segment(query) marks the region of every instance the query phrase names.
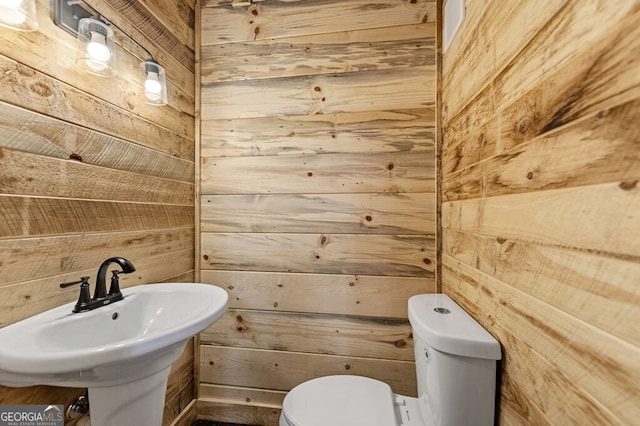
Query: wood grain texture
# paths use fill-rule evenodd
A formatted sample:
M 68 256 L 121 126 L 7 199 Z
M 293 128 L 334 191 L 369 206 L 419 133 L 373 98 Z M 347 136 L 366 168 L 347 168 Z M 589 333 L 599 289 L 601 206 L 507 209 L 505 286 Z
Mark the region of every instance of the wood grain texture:
M 445 254 L 513 286 L 523 292 L 635 345 L 640 346 L 640 314 L 636 308 L 640 303 L 640 290 L 633 279 L 640 274 L 640 267 L 638 263 L 560 248 L 543 247 L 533 244 L 521 243 L 503 238 L 497 238 L 446 230 L 443 235 Z
M 636 396 L 640 390 L 638 378 L 640 370 L 634 361 L 640 353 L 637 347 L 625 343 L 533 298 L 527 297 L 507 285 L 460 262 L 451 259 L 443 255 L 443 273 L 448 274 L 452 286 L 465 284 L 465 291 L 478 308 L 491 312 L 495 322 L 508 326 L 511 333 L 541 354 L 545 359 L 561 371 L 572 383 L 581 388 L 611 411 L 619 424 L 633 424 L 638 417 L 638 408 Z M 494 298 L 483 296 L 486 292 L 497 295 Z
M 406 320 L 385 318 L 349 317 L 340 317 L 333 315 L 307 314 L 251 310 L 239 310 L 231 309 L 209 329 L 202 332 L 200 337 L 202 344 L 259 349 L 267 349 L 294 352 L 307 352 L 321 354 L 365 357 L 369 358 L 413 361 L 413 346 L 411 336 L 411 327 Z
M 410 152 L 397 153 L 345 154 L 327 154 L 312 156 L 243 157 L 203 158 L 201 191 L 205 194 L 248 194 L 345 193 L 432 193 L 435 189 L 435 168 L 433 155 L 416 155 Z
M 417 67 L 435 64 L 434 40 L 435 30 L 433 23 L 417 25 L 404 25 L 383 32 L 376 28 L 358 31 L 333 32 L 302 37 L 279 38 L 242 43 L 206 45 L 202 47 L 203 64 L 201 84 L 208 84 L 217 82 L 324 74 Z
M 617 20 L 614 16 L 604 19 L 614 24 L 599 38 L 583 38 L 577 35 L 571 40 L 579 38 L 589 45 L 571 53 L 572 60 L 560 62 L 551 69 L 546 62 L 548 58 L 540 53 L 553 39 L 566 37 L 567 25 L 562 18 L 549 26 L 544 35 L 536 39 L 514 59 L 514 63 L 499 74 L 491 87 L 484 90 L 459 114 L 448 122 L 446 128 L 457 137 L 444 143 L 449 147 L 444 153 L 444 170 L 455 171 L 535 138 L 539 135 L 569 122 L 593 115 L 633 100 L 640 96 L 640 80 L 635 63 L 628 59 L 640 53 L 639 32 L 636 24 L 639 17 L 637 9 Z M 619 13 L 614 5 L 607 5 L 607 15 Z M 572 3 L 576 13 L 581 10 L 590 13 L 588 9 Z M 540 84 L 531 84 L 532 75 L 539 79 Z M 480 140 L 477 147 L 473 145 L 473 140 Z M 579 29 L 581 24 L 577 21 L 573 25 Z
M 115 170 L 188 182 L 193 182 L 194 168 L 194 158 L 183 159 L 117 138 L 60 120 L 55 119 L 24 109 L 0 102 L 0 148 L 8 148 L 59 159 L 74 159 L 83 163 Z M 185 150 L 185 155 L 192 155 Z M 20 127 L 14 124 L 20 122 Z
M 229 294 L 229 306 L 233 309 L 250 309 L 347 315 L 358 315 L 370 317 L 380 317 L 407 318 L 407 299 L 416 294 L 431 293 L 435 292 L 435 277 L 400 277 L 386 276 L 314 274 L 304 273 L 282 273 L 235 271 L 202 270 L 202 282 L 217 285 L 224 288 Z
M 431 108 L 412 110 L 382 111 L 293 116 L 220 120 L 207 120 L 202 122 L 201 151 L 203 157 L 273 156 L 344 153 L 421 152 L 428 152 L 433 149 L 435 136 L 434 132 L 435 110 Z
M 412 1 L 273 0 L 242 6 L 229 0 L 203 1 L 202 43 L 200 258 L 202 282 L 223 286 L 229 293 L 231 312 L 202 336 L 199 415 L 207 419 L 245 424 L 277 425 L 284 392 L 302 381 L 328 374 L 361 374 L 386 381 L 407 394 L 415 393 L 415 376 L 407 316 L 407 301 L 413 294 L 435 292 L 435 192 L 436 188 L 435 151 L 435 2 Z
M 115 231 L 188 227 L 193 226 L 193 206 L 141 204 L 54 198 L 34 198 L 0 195 L 0 211 L 5 220 L 0 223 L 0 237 L 38 236 L 84 232 Z
M 388 383 L 395 392 L 407 395 L 415 395 L 416 389 L 414 364 L 410 362 L 314 354 L 224 347 L 203 345 L 201 349 L 201 366 L 202 382 L 217 384 L 279 390 L 288 390 L 300 383 L 315 377 L 336 374 L 348 374 L 368 376 Z
M 387 236 L 383 235 L 334 234 L 247 234 L 225 233 L 202 233 L 202 269 L 290 272 L 407 276 L 432 276 L 434 270 L 435 260 L 433 237 L 410 235 Z
M 484 325 L 502 343 L 504 355 L 499 416 L 500 424 L 637 424 L 637 362 L 640 345 L 637 328 L 640 299 L 636 283 L 640 275 L 640 229 L 637 225 L 639 167 L 637 140 L 640 82 L 636 60 L 640 51 L 638 23 L 640 10 L 636 1 L 611 3 L 551 2 L 541 9 L 537 3 L 524 1 L 506 5 L 494 2 L 468 1 L 468 17 L 443 61 L 442 110 L 442 235 L 443 239 L 442 288 Z
M 203 2 L 202 19 L 202 45 L 251 41 L 261 39 L 279 38 L 375 28 L 382 28 L 423 23 L 435 20 L 435 2 L 423 0 L 409 1 L 376 0 L 372 1 L 358 0 L 343 2 L 332 0 L 319 3 L 313 0 L 271 0 L 265 3 L 253 5 L 248 8 L 241 7 L 233 8 L 228 1 L 211 1 L 207 0 Z
M 419 193 L 415 194 L 327 194 L 259 195 L 206 195 L 202 197 L 201 232 L 268 232 L 319 233 L 331 226 L 333 233 L 366 234 L 435 234 L 435 222 L 429 219 L 435 216 L 435 201 L 432 194 Z M 234 217 L 227 215 L 230 210 L 234 211 Z
M 202 86 L 202 120 L 277 116 L 286 115 L 309 115 L 432 107 L 435 103 L 431 101 L 435 96 L 434 66 L 424 66 L 409 69 L 370 71 L 354 73 L 325 74 L 286 78 L 264 79 L 210 84 Z
M 635 178 L 629 182 L 624 182 L 581 187 L 562 190 L 518 194 L 500 197 L 467 200 L 447 203 L 443 204 L 443 225 L 452 229 L 540 244 L 577 249 L 636 261 L 640 260 L 640 238 L 628 238 L 639 236 L 638 217 L 636 212 L 640 212 L 640 189 Z M 616 221 L 599 221 L 605 217 L 615 217 Z M 593 223 L 598 223 L 598 227 L 592 227 Z
M 194 204 L 192 183 L 182 182 L 140 174 L 87 165 L 75 158 L 62 160 L 23 152 L 0 148 L 0 185 L 4 194 L 19 194 L 27 196 L 48 196 L 109 200 L 118 199 L 122 201 L 145 202 L 152 200 L 158 203 L 190 206 Z M 86 185 L 87 181 L 94 182 L 91 186 Z

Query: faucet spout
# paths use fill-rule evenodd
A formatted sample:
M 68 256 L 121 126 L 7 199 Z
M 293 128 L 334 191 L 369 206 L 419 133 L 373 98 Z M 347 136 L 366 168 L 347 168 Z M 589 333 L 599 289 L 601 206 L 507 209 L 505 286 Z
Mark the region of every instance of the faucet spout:
M 108 271 L 109 267 L 112 263 L 118 264 L 122 269 L 121 273 L 131 273 L 136 270 L 133 264 L 128 260 L 122 257 L 113 257 L 104 261 L 100 267 L 98 271 L 96 283 L 93 299 L 96 300 L 101 299 L 107 297 L 106 282 L 106 275 Z

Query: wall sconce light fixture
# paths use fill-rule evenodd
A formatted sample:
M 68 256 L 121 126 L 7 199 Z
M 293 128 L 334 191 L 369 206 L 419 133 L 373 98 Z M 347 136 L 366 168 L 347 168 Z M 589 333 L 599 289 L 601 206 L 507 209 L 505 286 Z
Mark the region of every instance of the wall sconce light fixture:
M 84 18 L 79 20 L 78 24 L 78 41 L 76 63 L 78 67 L 90 73 L 101 76 L 110 77 L 117 75 L 116 60 L 116 53 L 114 35 L 113 30 L 103 22 L 97 19 L 91 18 Z
M 168 104 L 167 95 L 166 78 L 164 68 L 152 58 L 142 62 L 141 66 L 143 73 L 142 78 L 144 82 L 144 101 L 149 104 L 156 105 L 164 105 Z
M 141 63 L 142 69 L 140 83 L 141 90 L 144 95 L 144 102 L 154 105 L 164 105 L 168 103 L 165 69 L 154 60 L 150 52 L 138 42 L 121 29 L 93 10 L 82 0 L 54 0 L 54 20 L 55 24 L 78 38 L 78 46 L 76 62 L 81 69 L 96 75 L 111 77 L 116 75 L 117 71 L 115 59 L 116 53 L 114 34 L 111 26 L 117 29 L 146 52 L 149 58 Z M 5 1 L 20 1 L 18 0 L 0 0 L 0 4 Z
M 0 0 L 0 25 L 13 29 L 24 31 L 34 31 L 38 29 L 37 17 L 35 4 L 35 0 Z

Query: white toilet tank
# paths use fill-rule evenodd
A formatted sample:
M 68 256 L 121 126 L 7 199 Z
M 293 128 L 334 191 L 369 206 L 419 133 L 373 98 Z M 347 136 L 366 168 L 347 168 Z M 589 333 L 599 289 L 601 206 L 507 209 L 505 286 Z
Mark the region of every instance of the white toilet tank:
M 458 426 L 466 425 L 481 426 L 494 424 L 496 384 L 496 365 L 501 356 L 500 344 L 488 332 L 449 297 L 442 294 L 425 294 L 411 297 L 408 303 L 408 313 L 413 332 L 420 412 L 427 425 Z

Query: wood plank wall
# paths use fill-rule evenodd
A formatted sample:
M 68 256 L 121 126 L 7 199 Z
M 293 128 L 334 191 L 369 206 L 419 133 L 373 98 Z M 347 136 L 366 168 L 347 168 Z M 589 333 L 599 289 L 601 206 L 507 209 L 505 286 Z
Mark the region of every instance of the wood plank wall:
M 247 424 L 276 425 L 283 397 L 290 388 L 308 379 L 329 374 L 360 374 L 387 381 L 397 393 L 415 394 L 413 350 L 406 310 L 408 296 L 434 291 L 435 242 L 435 2 L 420 0 L 298 0 L 290 1 L 268 0 L 245 7 L 233 7 L 229 1 L 204 0 L 201 25 L 201 281 L 225 286 L 231 297 L 229 313 L 201 336 L 199 418 Z
M 137 266 L 137 272 L 123 277 L 123 286 L 153 282 L 194 280 L 194 209 L 195 10 L 200 7 L 195 0 L 166 1 L 162 0 L 90 0 L 92 6 L 147 48 L 166 69 L 170 105 L 162 107 L 147 106 L 138 98 L 137 75 L 140 61 L 146 59 L 144 51 L 116 29 L 118 76 L 109 80 L 79 72 L 75 66 L 75 38 L 52 24 L 50 0 L 37 0 L 39 31 L 27 34 L 0 27 L 0 241 L 0 327 L 77 298 L 78 289 L 60 289 L 57 284 L 86 275 L 94 277 L 101 262 L 108 257 L 121 254 Z M 194 398 L 193 351 L 191 347 L 175 365 L 167 395 L 165 423 L 169 423 Z M 0 404 L 67 403 L 80 392 L 76 389 L 41 387 L 15 389 L 0 387 Z
M 467 19 L 443 59 L 442 237 L 443 241 L 442 288 L 476 317 L 502 343 L 504 355 L 499 423 L 506 425 L 536 424 L 637 425 L 640 418 L 640 100 L 640 2 L 631 0 L 608 2 L 575 0 L 529 1 L 467 0 Z

